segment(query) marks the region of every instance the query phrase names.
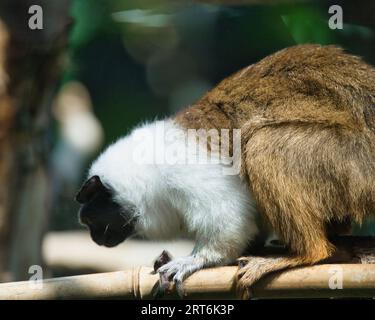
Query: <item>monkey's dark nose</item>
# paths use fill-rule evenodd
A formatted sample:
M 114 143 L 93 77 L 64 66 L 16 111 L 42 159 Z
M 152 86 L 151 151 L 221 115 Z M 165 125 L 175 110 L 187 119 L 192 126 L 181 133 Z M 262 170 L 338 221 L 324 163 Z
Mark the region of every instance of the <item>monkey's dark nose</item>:
M 101 232 L 93 228 L 89 227 L 90 231 L 90 235 L 93 241 L 97 244 L 101 246 L 105 244 L 106 239 L 105 235 Z

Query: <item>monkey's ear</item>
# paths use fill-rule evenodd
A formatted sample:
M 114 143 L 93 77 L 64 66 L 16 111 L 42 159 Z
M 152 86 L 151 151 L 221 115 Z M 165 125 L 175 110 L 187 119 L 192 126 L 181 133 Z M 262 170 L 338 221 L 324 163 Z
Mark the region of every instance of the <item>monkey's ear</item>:
M 93 197 L 101 191 L 105 190 L 106 189 L 102 183 L 99 177 L 99 176 L 94 175 L 96 176 L 93 176 L 85 182 L 75 197 L 76 201 L 82 204 L 89 202 Z

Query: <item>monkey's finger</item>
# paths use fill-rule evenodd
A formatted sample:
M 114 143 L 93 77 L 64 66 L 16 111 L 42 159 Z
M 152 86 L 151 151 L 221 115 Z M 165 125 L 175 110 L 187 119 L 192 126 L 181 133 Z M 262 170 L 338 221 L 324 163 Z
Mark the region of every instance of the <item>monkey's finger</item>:
M 172 287 L 171 283 L 167 274 L 161 272 L 159 281 L 160 285 L 160 288 L 165 292 L 170 292 Z
M 182 300 L 186 295 L 183 284 L 183 280 L 179 277 L 175 276 L 173 280 L 174 280 L 175 286 L 178 295 Z
M 249 300 L 251 299 L 253 295 L 252 294 L 251 288 L 239 287 L 238 286 L 236 292 L 238 297 L 243 300 Z
M 159 268 L 157 271 L 159 274 L 163 274 L 163 277 L 168 280 L 171 281 L 175 275 L 179 270 L 179 265 L 175 263 L 171 262 L 173 263 L 169 263 Z
M 159 273 L 159 280 L 158 287 L 154 295 L 154 298 L 157 299 L 163 298 L 165 295 L 169 294 L 172 290 L 172 285 L 168 279 L 168 276 L 164 273 Z

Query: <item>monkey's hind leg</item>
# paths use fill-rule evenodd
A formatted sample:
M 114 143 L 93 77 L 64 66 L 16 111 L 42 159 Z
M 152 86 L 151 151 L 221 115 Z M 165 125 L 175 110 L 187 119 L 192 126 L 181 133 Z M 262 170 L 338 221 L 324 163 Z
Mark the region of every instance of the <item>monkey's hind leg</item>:
M 342 203 L 339 195 L 344 193 L 339 187 L 342 181 L 336 181 L 341 175 L 335 173 L 335 162 L 328 157 L 334 152 L 331 146 L 333 142 L 325 149 L 321 138 L 329 138 L 333 135 L 328 129 L 324 132 L 313 127 L 306 135 L 306 129 L 293 126 L 276 127 L 269 127 L 263 128 L 254 133 L 247 143 L 246 150 L 245 168 L 250 182 L 252 193 L 256 200 L 259 209 L 279 238 L 289 248 L 290 256 L 278 257 L 247 257 L 240 259 L 242 267 L 238 273 L 238 282 L 239 288 L 245 291 L 266 274 L 288 268 L 315 264 L 332 256 L 336 249 L 327 239 L 327 223 L 332 217 L 333 212 L 343 212 Z M 265 145 L 264 141 L 270 142 Z
M 293 221 L 292 216 L 284 215 L 284 222 L 290 226 L 294 224 L 295 228 L 286 228 L 282 231 L 278 229 L 280 237 L 289 247 L 293 255 L 289 256 L 281 256 L 277 257 L 273 256 L 265 257 L 243 257 L 239 259 L 240 268 L 237 274 L 238 284 L 238 291 L 243 299 L 247 299 L 251 298 L 251 286 L 262 277 L 269 273 L 295 267 L 315 264 L 334 256 L 335 248 L 326 238 L 324 228 L 320 226 L 318 222 L 310 221 L 309 224 L 314 231 L 310 232 L 306 232 L 305 226 L 298 226 L 298 221 Z M 288 217 L 291 219 L 289 222 Z M 306 223 L 306 220 L 302 222 Z
M 237 274 L 238 284 L 238 291 L 243 299 L 251 298 L 251 287 L 254 283 L 267 274 L 277 271 L 296 267 L 316 264 L 333 256 L 337 249 L 326 239 L 324 227 L 320 226 L 318 222 L 312 220 L 308 223 L 313 231 L 309 232 L 306 226 L 298 225 L 299 220 L 295 221 L 292 217 L 294 216 L 284 215 L 284 221 L 289 227 L 282 230 L 278 229 L 278 233 L 283 242 L 287 243 L 289 248 L 292 253 L 290 256 L 247 257 L 243 257 L 239 259 L 240 268 Z M 275 230 L 279 226 L 274 226 Z M 303 222 L 306 223 L 305 219 Z
M 336 249 L 326 238 L 324 226 L 320 225 L 318 221 L 310 220 L 306 216 L 302 221 L 293 219 L 294 214 L 300 216 L 302 212 L 295 212 L 290 215 L 287 214 L 283 215 L 283 224 L 272 225 L 278 232 L 280 238 L 283 242 L 287 243 L 292 255 L 288 256 L 248 257 L 243 257 L 239 259 L 240 268 L 237 274 L 239 294 L 245 299 L 251 298 L 251 286 L 257 281 L 265 275 L 273 272 L 295 267 L 315 264 L 334 256 Z

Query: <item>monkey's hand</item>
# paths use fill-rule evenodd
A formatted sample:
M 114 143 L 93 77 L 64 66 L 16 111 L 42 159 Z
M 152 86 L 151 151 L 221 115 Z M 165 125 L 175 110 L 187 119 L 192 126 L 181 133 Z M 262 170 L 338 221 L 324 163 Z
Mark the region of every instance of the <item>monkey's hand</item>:
M 165 293 L 169 293 L 171 290 L 171 285 L 169 280 L 166 276 L 165 274 L 159 274 L 159 286 L 157 287 L 157 291 L 155 292 L 154 297 L 156 299 L 163 297 Z M 168 251 L 164 250 L 163 251 L 163 252 L 158 256 L 154 262 L 154 267 L 153 265 L 154 270 L 154 274 L 156 274 L 157 273 L 159 268 L 172 260 L 172 257 Z
M 196 271 L 200 270 L 205 266 L 204 259 L 195 255 L 191 255 L 186 257 L 177 258 L 165 264 L 157 269 L 160 276 L 160 286 L 159 290 L 164 291 L 169 291 L 169 281 L 173 280 L 178 294 L 182 299 L 185 295 L 183 285 L 183 280 Z

